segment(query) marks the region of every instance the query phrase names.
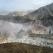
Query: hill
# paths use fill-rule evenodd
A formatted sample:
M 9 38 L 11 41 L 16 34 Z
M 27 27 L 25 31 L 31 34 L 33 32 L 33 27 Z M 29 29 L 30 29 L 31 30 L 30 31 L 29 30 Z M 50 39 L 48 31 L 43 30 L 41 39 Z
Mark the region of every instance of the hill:
M 43 25 L 45 26 L 49 26 L 53 25 L 53 3 L 51 4 L 50 4 L 46 6 L 41 7 L 38 9 L 26 15 L 26 17 L 28 17 L 33 20 L 40 20 Z
M 0 44 L 0 53 L 53 53 L 53 49 L 45 47 L 41 47 L 33 45 L 31 45 L 20 43 L 7 43 L 3 44 Z

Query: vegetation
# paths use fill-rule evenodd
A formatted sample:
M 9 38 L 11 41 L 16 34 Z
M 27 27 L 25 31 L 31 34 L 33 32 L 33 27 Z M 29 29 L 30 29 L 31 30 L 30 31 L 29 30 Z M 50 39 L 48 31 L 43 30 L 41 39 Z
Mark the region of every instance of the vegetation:
M 0 44 L 0 53 L 53 53 L 53 49 L 45 47 L 41 47 L 33 45 L 31 45 L 20 43 L 7 43 L 3 44 Z

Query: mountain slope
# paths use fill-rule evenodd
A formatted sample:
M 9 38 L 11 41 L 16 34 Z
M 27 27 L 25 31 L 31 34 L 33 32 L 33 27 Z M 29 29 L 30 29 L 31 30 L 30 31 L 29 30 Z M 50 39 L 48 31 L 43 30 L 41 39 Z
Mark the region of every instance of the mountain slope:
M 0 44 L 0 53 L 53 53 L 53 49 L 45 47 L 41 47 L 33 45 L 31 45 L 20 43 L 7 43 L 3 44 Z
M 39 9 L 32 12 L 25 16 L 28 16 L 30 19 L 35 20 L 40 20 L 41 21 L 43 25 L 48 26 L 49 26 L 53 25 L 53 2 L 52 4 L 39 8 Z

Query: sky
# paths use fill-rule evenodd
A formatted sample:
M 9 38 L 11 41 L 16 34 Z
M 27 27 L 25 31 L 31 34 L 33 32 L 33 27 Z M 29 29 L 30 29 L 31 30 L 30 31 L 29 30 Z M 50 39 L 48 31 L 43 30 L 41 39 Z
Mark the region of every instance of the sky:
M 12 11 L 20 11 L 18 10 L 23 11 L 31 10 L 36 9 L 37 9 L 43 6 L 47 5 L 51 3 L 53 3 L 53 0 L 0 0 L 0 11 L 5 11 L 3 10 Z

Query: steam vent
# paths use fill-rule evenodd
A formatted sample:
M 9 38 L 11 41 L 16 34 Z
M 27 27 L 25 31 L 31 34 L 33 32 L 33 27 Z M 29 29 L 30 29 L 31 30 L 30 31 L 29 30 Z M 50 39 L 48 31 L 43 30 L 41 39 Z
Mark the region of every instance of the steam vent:
M 53 53 L 53 2 L 52 4 L 53 0 L 0 0 L 0 53 Z

